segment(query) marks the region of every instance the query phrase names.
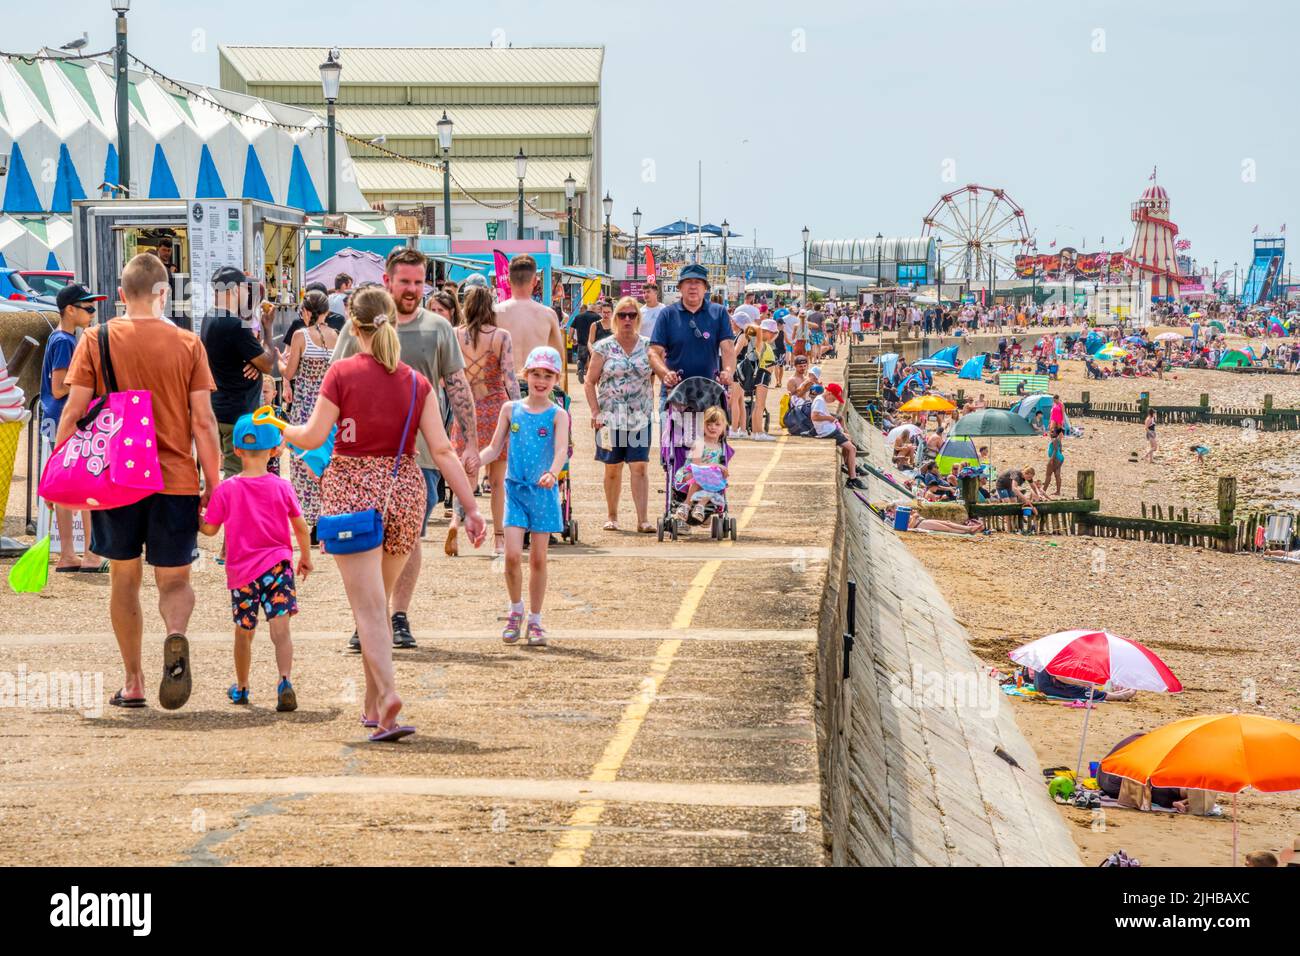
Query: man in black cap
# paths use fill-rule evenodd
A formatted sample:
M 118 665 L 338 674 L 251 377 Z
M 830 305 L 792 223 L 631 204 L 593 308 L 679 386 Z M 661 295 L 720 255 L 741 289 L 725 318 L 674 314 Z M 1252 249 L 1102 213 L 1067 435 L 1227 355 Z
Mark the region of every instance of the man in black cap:
M 41 412 L 40 425 L 41 437 L 53 448 L 61 415 L 70 391 L 66 378 L 76 344 L 76 332 L 93 324 L 97 303 L 104 301 L 106 296 L 93 294 L 81 284 L 71 283 L 58 292 L 56 300 L 60 318 L 58 328 L 52 332 L 46 343 L 41 376 Z M 82 571 L 95 573 L 106 570 L 106 564 L 88 548 L 91 525 L 90 511 L 83 512 L 83 525 L 87 548 L 84 558 L 78 559 L 74 545 L 73 510 L 56 506 L 55 515 L 60 538 L 60 558 L 55 570 L 62 573 Z
M 708 274 L 703 265 L 693 263 L 683 266 L 678 275 L 679 300 L 665 308 L 655 324 L 650 351 L 650 361 L 655 373 L 664 382 L 663 396 L 682 379 L 697 376 L 718 380 L 724 387 L 730 387 L 735 369 L 735 350 L 729 315 L 723 305 L 707 302 Z
M 213 273 L 214 307 L 212 314 L 204 318 L 202 337 L 216 389 L 211 396 L 212 409 L 217 422 L 223 456 L 222 467 L 223 477 L 231 477 L 243 470 L 233 448 L 233 429 L 240 416 L 251 413 L 261 404 L 263 374 L 271 371 L 277 358 L 271 334 L 273 312 L 263 312 L 260 317 L 261 334 L 260 341 L 253 331 L 258 325 L 255 281 L 233 266 L 224 266 Z

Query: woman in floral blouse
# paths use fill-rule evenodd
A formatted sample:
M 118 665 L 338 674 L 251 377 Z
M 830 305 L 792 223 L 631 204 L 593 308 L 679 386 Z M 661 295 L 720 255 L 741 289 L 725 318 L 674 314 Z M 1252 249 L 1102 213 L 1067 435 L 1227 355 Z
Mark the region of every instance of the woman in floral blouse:
M 622 482 L 622 465 L 628 463 L 638 533 L 651 533 L 656 530 L 647 517 L 648 481 L 647 466 L 650 452 L 653 401 L 652 376 L 647 339 L 640 335 L 641 307 L 633 297 L 623 297 L 614 308 L 613 335 L 597 342 L 592 348 L 585 383 L 588 406 L 593 409 L 591 424 L 596 433 L 596 460 L 605 464 L 604 486 L 608 517 L 604 530 L 618 531 L 618 508 Z

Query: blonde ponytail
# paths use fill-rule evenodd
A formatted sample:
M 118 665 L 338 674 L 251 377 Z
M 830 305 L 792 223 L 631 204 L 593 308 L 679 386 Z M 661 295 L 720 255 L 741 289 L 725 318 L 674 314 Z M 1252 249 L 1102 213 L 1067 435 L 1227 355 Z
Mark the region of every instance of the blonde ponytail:
M 352 322 L 362 348 L 378 361 L 390 374 L 394 372 L 400 360 L 400 342 L 394 325 L 396 314 L 395 302 L 385 289 L 378 287 L 367 287 L 355 293 L 349 301 Z

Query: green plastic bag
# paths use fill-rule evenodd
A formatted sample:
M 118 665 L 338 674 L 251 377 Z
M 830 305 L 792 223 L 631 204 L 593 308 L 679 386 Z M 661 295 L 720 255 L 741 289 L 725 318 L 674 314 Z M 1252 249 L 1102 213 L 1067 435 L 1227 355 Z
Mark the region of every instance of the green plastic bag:
M 48 569 L 51 547 L 51 540 L 49 534 L 39 540 L 18 559 L 10 570 L 7 581 L 14 593 L 40 593 L 46 585 L 48 578 Z

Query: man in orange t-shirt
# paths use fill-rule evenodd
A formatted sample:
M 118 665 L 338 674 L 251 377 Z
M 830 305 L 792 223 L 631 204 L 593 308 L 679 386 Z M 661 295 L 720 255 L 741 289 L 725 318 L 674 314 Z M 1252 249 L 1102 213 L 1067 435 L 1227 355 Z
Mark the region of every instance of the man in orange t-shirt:
M 134 504 L 92 512 L 92 550 L 109 560 L 111 577 L 111 620 L 125 669 L 125 684 L 109 701 L 117 707 L 145 706 L 141 650 L 143 627 L 141 604 L 142 555 L 153 568 L 160 599 L 160 610 L 168 635 L 163 645 L 164 673 L 158 700 L 165 709 L 178 709 L 187 701 L 191 688 L 190 653 L 185 633 L 196 600 L 190 584 L 190 566 L 196 555 L 200 513 L 220 480 L 218 433 L 209 397 L 214 385 L 204 348 L 196 334 L 182 330 L 163 317 L 169 291 L 167 270 L 157 257 L 147 253 L 135 256 L 123 270 L 119 293 L 126 306 L 126 316 L 108 323 L 111 362 L 118 389 L 151 391 L 164 489 Z M 98 336 L 90 333 L 80 340 L 65 378 L 70 390 L 57 432 L 56 446 L 72 435 L 95 395 L 105 393 Z M 196 447 L 205 482 L 202 493 L 191 447 Z

